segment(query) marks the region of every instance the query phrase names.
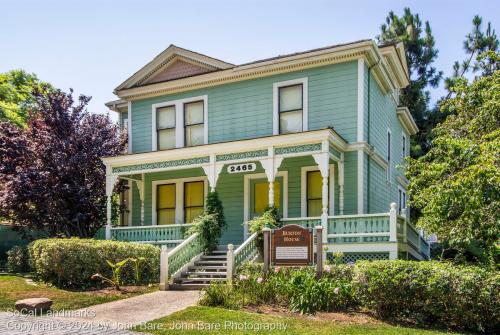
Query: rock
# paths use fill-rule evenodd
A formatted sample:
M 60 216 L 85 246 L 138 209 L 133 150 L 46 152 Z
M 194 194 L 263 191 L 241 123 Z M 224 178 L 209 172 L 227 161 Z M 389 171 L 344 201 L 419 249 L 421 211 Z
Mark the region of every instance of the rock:
M 23 312 L 29 312 L 42 313 L 49 310 L 51 308 L 53 301 L 47 298 L 28 298 L 30 299 L 25 299 L 16 301 L 15 306 L 16 310 Z

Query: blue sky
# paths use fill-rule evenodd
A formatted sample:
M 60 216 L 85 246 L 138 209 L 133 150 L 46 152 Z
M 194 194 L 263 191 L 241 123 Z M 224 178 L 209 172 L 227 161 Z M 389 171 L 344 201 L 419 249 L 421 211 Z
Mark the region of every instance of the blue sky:
M 20 67 L 66 91 L 72 87 L 76 93 L 93 96 L 88 110 L 97 113 L 106 112 L 105 102 L 116 98 L 112 92 L 115 87 L 164 49 L 171 43 L 236 64 L 292 52 L 345 42 L 375 37 L 389 10 L 401 15 L 404 7 L 409 7 L 424 20 L 430 20 L 439 53 L 435 66 L 449 75 L 454 61 L 464 59 L 462 41 L 471 28 L 472 17 L 476 14 L 483 16 L 484 22 L 490 21 L 499 30 L 500 1 L 458 1 L 444 0 L 396 1 L 392 0 L 366 1 L 292 1 L 215 1 L 154 1 L 150 0 L 132 1 L 126 0 L 44 1 L 2 0 L 0 4 L 0 73 Z M 442 88 L 432 91 L 433 100 L 440 97 L 444 92 Z

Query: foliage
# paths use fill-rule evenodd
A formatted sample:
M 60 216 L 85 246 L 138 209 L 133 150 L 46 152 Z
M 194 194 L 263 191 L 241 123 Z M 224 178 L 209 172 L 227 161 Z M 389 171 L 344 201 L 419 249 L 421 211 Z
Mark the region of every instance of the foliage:
M 372 308 L 380 317 L 398 320 L 408 319 L 418 324 L 433 324 L 452 328 L 476 331 L 492 331 L 500 326 L 500 274 L 496 271 L 490 271 L 477 267 L 454 266 L 450 264 L 435 262 L 390 261 L 377 261 L 373 262 L 362 262 L 356 265 L 356 275 L 355 280 L 359 296 L 363 297 L 363 305 Z
M 442 77 L 442 72 L 438 71 L 432 65 L 438 56 L 438 51 L 435 47 L 435 42 L 429 22 L 425 22 L 424 27 L 418 14 L 413 14 L 409 8 L 404 8 L 404 14 L 400 17 L 391 11 L 387 17 L 386 22 L 381 27 L 381 33 L 377 38 L 380 43 L 403 42 L 405 46 L 406 54 L 406 58 L 410 75 L 410 85 L 401 91 L 400 104 L 408 107 L 420 131 L 412 140 L 411 154 L 415 157 L 419 156 L 427 151 L 429 146 L 429 138 L 432 128 L 436 125 L 432 121 L 432 113 L 437 111 L 429 110 L 428 106 L 430 98 L 429 93 L 426 89 L 428 86 L 436 88 Z
M 227 223 L 225 219 L 224 212 L 221 200 L 219 199 L 217 191 L 213 191 L 209 192 L 206 198 L 205 212 L 209 214 L 215 214 L 217 215 L 218 223 L 222 231 L 227 228 Z
M 106 260 L 107 263 L 111 269 L 113 275 L 109 278 L 97 273 L 92 276 L 91 275 L 91 279 L 96 280 L 101 279 L 103 283 L 107 283 L 114 287 L 115 289 L 120 290 L 120 286 L 122 282 L 121 277 L 122 268 L 131 260 L 128 258 L 121 261 L 115 263 L 108 260 Z M 136 274 L 136 279 L 137 277 L 137 271 Z
M 435 129 L 436 137 L 433 141 L 431 150 L 424 156 L 409 161 L 407 175 L 411 182 L 409 188 L 411 206 L 421 211 L 422 215 L 417 222 L 418 226 L 430 233 L 436 233 L 440 238 L 445 240 L 453 247 L 463 251 L 474 241 L 480 244 L 486 251 L 485 256 L 479 261 L 493 263 L 500 229 L 500 155 L 500 71 L 496 71 L 492 76 L 483 77 L 470 84 L 464 79 L 459 80 L 452 89 L 455 93 L 454 97 L 444 101 L 442 108 L 449 110 L 453 113 Z
M 116 263 L 126 259 L 143 257 L 144 261 L 141 271 L 141 283 L 159 282 L 159 267 L 160 249 L 152 245 L 104 240 L 82 239 L 75 238 L 67 239 L 52 238 L 36 240 L 30 246 L 30 255 L 36 276 L 43 281 L 54 284 L 59 287 L 78 288 L 92 287 L 99 284 L 95 281 L 90 280 L 92 275 L 98 273 L 109 278 L 113 275 L 108 262 Z M 128 263 L 122 268 L 121 282 L 127 284 L 136 284 L 135 270 L 133 264 Z
M 276 207 L 268 207 L 261 216 L 259 216 L 249 221 L 248 222 L 248 229 L 251 234 L 258 233 L 256 240 L 256 245 L 260 255 L 263 255 L 263 251 L 264 245 L 262 229 L 266 227 L 272 229 L 282 227 L 283 225 L 280 218 L 279 209 Z
M 36 93 L 35 98 L 34 111 L 25 130 L 6 122 L 0 123 L 0 184 L 2 188 L 0 195 L 0 216 L 14 223 L 21 232 L 44 231 L 50 236 L 67 236 L 92 237 L 105 222 L 106 203 L 105 188 L 105 168 L 100 157 L 116 155 L 124 151 L 125 138 L 120 136 L 119 129 L 106 115 L 91 114 L 85 109 L 90 97 L 80 96 L 76 105 L 71 94 L 57 90 L 46 94 Z
M 5 73 L 0 73 L 0 122 L 9 122 L 16 126 L 25 127 L 30 110 L 35 107 L 36 99 L 33 94 L 35 91 L 48 92 L 54 89 L 48 84 L 40 81 L 35 74 L 30 74 L 22 70 L 12 70 Z
M 28 250 L 27 246 L 13 246 L 7 253 L 7 267 L 9 272 L 14 273 L 26 273 L 31 271 L 29 260 Z
M 137 283 L 140 283 L 141 281 L 141 273 L 140 271 L 141 265 L 147 260 L 143 257 L 138 257 L 136 258 L 129 258 L 129 260 L 134 266 L 135 279 Z
M 437 326 L 465 330 L 489 332 L 499 328 L 500 312 L 500 273 L 483 268 L 471 266 L 455 266 L 451 264 L 432 261 L 426 262 L 402 261 L 365 261 L 350 265 L 325 265 L 323 277 L 318 279 L 313 268 L 276 268 L 264 278 L 261 265 L 246 265 L 242 268 L 240 277 L 233 286 L 219 284 L 208 287 L 199 304 L 210 306 L 241 307 L 245 305 L 272 305 L 285 307 L 293 311 L 304 313 L 313 313 L 319 311 L 338 311 L 355 308 L 372 309 L 379 317 L 394 321 Z
M 205 253 L 209 253 L 216 249 L 218 245 L 222 232 L 219 222 L 217 214 L 209 214 L 205 212 L 193 220 L 193 225 L 187 232 L 187 236 L 191 235 L 194 233 L 200 234 L 202 241 L 203 245 L 203 249 Z
M 466 35 L 464 42 L 464 49 L 468 58 L 461 63 L 456 61 L 453 66 L 453 72 L 452 76 L 445 79 L 445 85 L 448 89 L 454 86 L 458 78 L 462 78 L 469 72 L 475 73 L 480 72 L 480 76 L 487 76 L 492 75 L 495 71 L 500 69 L 500 64 L 497 58 L 489 58 L 482 61 L 480 55 L 486 52 L 498 53 L 499 42 L 494 29 L 493 30 L 489 21 L 487 25 L 486 31 L 482 31 L 482 18 L 477 15 L 473 18 L 472 23 L 473 27 L 470 33 Z M 448 99 L 451 95 L 452 91 L 449 92 Z

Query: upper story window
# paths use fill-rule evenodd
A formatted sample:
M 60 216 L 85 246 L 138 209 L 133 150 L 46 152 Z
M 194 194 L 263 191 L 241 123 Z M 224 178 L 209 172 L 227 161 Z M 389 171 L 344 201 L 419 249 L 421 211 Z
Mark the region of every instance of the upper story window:
M 157 113 L 156 118 L 157 144 L 158 150 L 171 149 L 176 147 L 176 110 L 175 105 L 171 105 L 173 106 L 169 106 L 158 108 L 156 112 Z
M 391 151 L 392 145 L 391 140 L 392 142 L 391 136 L 391 132 L 388 128 L 387 133 L 387 145 L 386 152 L 387 150 L 386 159 L 388 164 L 387 175 L 386 177 L 387 181 L 390 181 L 391 169 Z
M 191 98 L 165 102 L 152 105 L 153 111 L 153 118 L 152 123 L 153 127 L 152 142 L 152 151 L 200 145 L 208 143 L 208 123 L 207 96 L 200 96 Z
M 185 146 L 192 146 L 204 144 L 204 102 L 202 101 L 193 102 L 184 104 L 184 117 L 185 139 Z
M 402 137 L 402 154 L 403 160 L 407 155 L 407 139 L 405 134 L 403 132 Z
M 406 190 L 398 186 L 398 214 L 402 215 L 401 214 L 403 213 L 403 209 L 407 210 L 407 195 Z
M 274 112 L 273 123 L 273 133 L 274 135 L 300 132 L 308 130 L 308 82 L 307 78 L 302 78 L 273 84 L 273 108 Z

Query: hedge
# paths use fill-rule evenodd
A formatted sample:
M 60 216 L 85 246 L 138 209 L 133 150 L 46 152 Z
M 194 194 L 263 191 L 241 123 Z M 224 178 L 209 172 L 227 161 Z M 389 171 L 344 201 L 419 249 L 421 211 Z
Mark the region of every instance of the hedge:
M 92 275 L 99 273 L 107 277 L 111 277 L 111 269 L 106 260 L 115 263 L 128 258 L 137 258 L 142 257 L 146 259 L 140 264 L 141 283 L 159 282 L 159 267 L 160 250 L 157 246 L 136 243 L 88 239 L 69 238 L 71 239 L 52 238 L 37 240 L 30 245 L 30 259 L 34 271 L 37 278 L 60 287 L 82 289 L 101 285 L 100 281 L 91 280 Z M 122 270 L 122 283 L 127 284 L 136 284 L 133 266 L 130 262 Z
M 452 329 L 486 332 L 494 332 L 500 328 L 500 275 L 498 271 L 471 266 L 458 266 L 434 261 L 426 262 L 404 261 L 388 261 L 359 262 L 354 265 L 331 265 L 325 266 L 323 278 L 316 280 L 314 268 L 274 268 L 264 281 L 261 267 L 254 265 L 245 267 L 232 287 L 214 284 L 207 288 L 200 303 L 205 305 L 238 308 L 244 305 L 253 305 L 268 304 L 282 306 L 301 313 L 313 313 L 317 311 L 339 311 L 349 309 L 368 309 L 374 312 L 381 318 L 401 322 L 442 327 Z

